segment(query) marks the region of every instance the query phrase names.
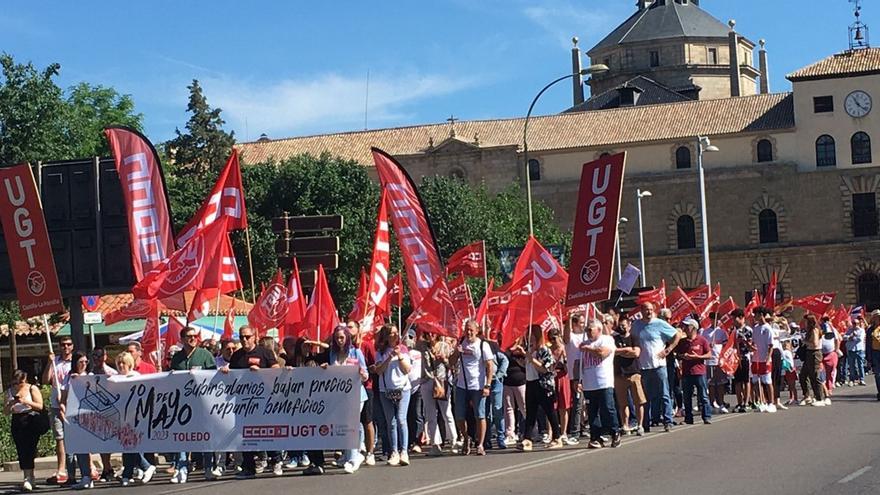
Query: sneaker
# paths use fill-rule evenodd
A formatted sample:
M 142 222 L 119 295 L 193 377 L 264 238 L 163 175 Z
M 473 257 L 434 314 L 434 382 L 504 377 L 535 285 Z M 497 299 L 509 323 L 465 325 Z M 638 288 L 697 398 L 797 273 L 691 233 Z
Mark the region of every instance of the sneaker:
M 721 406 L 718 411 L 719 414 L 727 414 L 730 412 L 728 408 L 724 406 Z
M 368 453 L 365 458 L 365 459 L 364 463 L 368 466 L 375 466 L 376 462 L 374 453 Z
M 705 425 L 709 425 L 711 424 L 711 420 L 709 419 L 703 419 L 703 424 Z
M 766 405 L 764 411 L 768 413 L 776 413 L 777 411 L 777 409 L 775 405 L 773 404 L 768 404 L 770 405 Z
M 94 485 L 91 477 L 83 477 L 80 482 L 76 483 L 71 487 L 75 490 L 93 489 Z
M 809 405 L 812 403 L 812 400 L 808 398 L 805 398 L 798 402 L 799 407 L 800 406 L 804 406 Z
M 602 448 L 602 444 L 597 440 L 591 440 L 588 444 L 587 448 L 590 449 L 598 449 Z
M 222 477 L 224 472 L 223 468 L 219 467 L 218 467 L 211 471 L 213 475 L 216 479 L 218 479 Z
M 811 403 L 812 406 L 817 407 L 822 407 L 826 406 L 825 401 L 815 401 Z
M 268 464 L 266 460 L 261 460 L 256 463 L 255 469 L 257 474 L 260 474 L 264 472 Z
M 392 452 L 392 453 L 387 461 L 387 465 L 392 466 L 398 466 L 400 463 L 400 457 L 398 453 L 396 452 Z
M 542 442 L 545 444 L 549 444 L 551 441 L 551 435 L 548 433 L 546 433 L 542 435 Z
M 827 397 L 826 397 L 824 401 L 824 403 L 826 406 L 830 406 L 831 404 L 831 399 Z
M 404 451 L 399 453 L 399 457 L 400 465 L 403 466 L 408 466 L 410 463 L 409 459 L 408 452 Z M 479 447 L 478 448 L 478 452 L 483 450 L 482 446 L 481 446 Z
M 517 438 L 513 436 L 507 436 L 505 439 L 505 444 L 510 445 L 514 445 L 518 443 Z
M 619 433 L 613 433 L 612 436 L 611 446 L 612 448 L 616 448 L 620 446 L 621 442 L 621 434 Z
M 788 407 L 785 405 L 780 401 L 778 401 L 776 405 L 776 408 L 780 410 L 788 410 Z
M 548 444 L 547 449 L 556 449 L 564 447 L 564 443 L 562 439 L 563 438 L 560 438 L 553 441 Z
M 859 386 L 866 386 L 866 382 L 864 380 L 860 380 L 858 383 Z
M 643 426 L 640 425 L 636 428 L 635 433 L 636 435 L 640 437 L 645 433 Z
M 23 484 L 22 485 L 22 491 L 27 492 L 32 492 L 33 490 L 33 483 L 29 480 L 24 480 Z
M 121 481 L 121 486 L 126 487 L 130 485 L 131 481 L 127 478 L 123 478 Z
M 422 451 L 421 447 L 417 444 L 416 444 L 411 447 L 411 450 L 416 453 L 421 453 Z
M 574 446 L 579 444 L 579 439 L 575 437 L 567 437 L 565 441 L 565 443 L 569 446 Z
M 110 470 L 106 470 L 102 471 L 100 477 L 99 481 L 104 482 L 109 482 L 114 480 L 115 478 L 115 474 L 114 472 L 111 468 Z
M 521 444 L 520 449 L 525 452 L 534 450 L 533 449 L 533 445 L 531 441 L 532 440 L 524 439 Z
M 315 465 L 311 465 L 303 471 L 303 475 L 311 476 L 316 475 L 322 475 L 324 474 L 324 470 L 321 466 Z
M 175 478 L 172 478 L 172 483 L 185 484 L 187 481 L 188 477 L 188 473 L 186 469 L 182 468 L 177 470 L 176 477 L 177 481 L 174 481 Z
M 310 460 L 308 456 L 309 455 L 303 455 L 300 459 L 298 465 L 299 463 L 299 467 L 309 467 L 311 464 Z
M 440 445 L 432 445 L 430 449 L 427 454 L 427 456 L 432 457 L 439 457 L 443 455 L 443 451 Z
M 666 423 L 668 424 L 664 424 L 664 432 L 670 432 L 672 428 L 670 424 Z
M 256 478 L 256 474 L 257 473 L 243 470 L 239 472 L 238 472 L 235 477 L 236 480 L 249 480 L 254 479 Z
M 142 479 L 143 479 L 144 473 L 140 468 L 135 468 L 133 473 L 134 475 L 133 479 L 138 481 Z
M 292 459 L 284 465 L 284 468 L 290 470 L 294 469 L 298 467 L 298 461 L 294 459 Z
M 273 474 L 276 476 L 282 476 L 283 474 L 283 463 L 279 461 L 280 462 L 275 462 L 273 466 Z
M 353 474 L 356 470 L 352 461 L 347 461 L 343 466 L 343 471 L 348 474 Z
M 145 484 L 150 482 L 154 475 L 156 471 L 156 466 L 151 465 L 147 469 L 143 471 L 143 475 L 140 481 Z

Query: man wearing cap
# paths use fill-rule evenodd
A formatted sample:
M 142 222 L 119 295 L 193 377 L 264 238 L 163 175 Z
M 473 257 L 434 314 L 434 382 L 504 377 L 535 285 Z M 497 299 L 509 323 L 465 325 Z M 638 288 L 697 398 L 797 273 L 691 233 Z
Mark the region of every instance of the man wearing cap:
M 704 424 L 711 424 L 712 409 L 709 401 L 706 377 L 706 360 L 712 358 L 712 350 L 711 346 L 706 338 L 698 334 L 699 322 L 689 317 L 681 322 L 685 333 L 685 338 L 681 340 L 675 349 L 675 353 L 681 364 L 685 423 L 693 424 L 693 395 L 695 387 L 700 400 L 701 414 Z

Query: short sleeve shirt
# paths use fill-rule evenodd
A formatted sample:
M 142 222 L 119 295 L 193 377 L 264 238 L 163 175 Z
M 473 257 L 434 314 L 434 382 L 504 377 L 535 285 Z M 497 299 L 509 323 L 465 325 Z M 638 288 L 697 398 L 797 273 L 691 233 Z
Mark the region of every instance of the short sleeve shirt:
M 583 389 L 588 391 L 605 389 L 614 387 L 614 369 L 615 343 L 613 338 L 608 335 L 600 335 L 595 341 L 585 340 L 584 343 L 594 348 L 605 348 L 611 351 L 605 358 L 601 358 L 595 354 L 590 352 L 584 352 L 581 377 Z
M 261 346 L 257 346 L 253 349 L 247 352 L 243 347 L 234 352 L 230 359 L 230 368 L 235 369 L 246 369 L 256 365 L 260 368 L 269 368 L 277 363 L 274 353 Z
M 753 358 L 753 362 L 765 363 L 770 360 L 770 351 L 773 341 L 773 328 L 768 324 L 762 324 L 754 330 L 752 338 L 756 349 Z
M 181 350 L 174 354 L 171 360 L 170 366 L 172 370 L 189 370 L 194 368 L 209 369 L 215 369 L 216 367 L 213 355 L 202 347 L 198 347 L 193 350 L 192 354 L 188 355 L 185 350 Z
M 458 365 L 456 387 L 469 390 L 481 390 L 486 383 L 486 362 L 494 360 L 494 355 L 488 343 L 479 338 L 473 343 L 466 339 L 461 342 L 461 352 Z
M 60 408 L 58 398 L 60 394 L 59 391 L 63 391 L 66 390 L 68 381 L 67 378 L 71 371 L 72 364 L 71 360 L 63 360 L 60 356 L 56 356 L 54 362 L 54 370 L 55 378 L 49 406 L 54 409 Z
M 710 345 L 706 338 L 702 336 L 696 336 L 693 340 L 683 339 L 680 341 L 675 350 L 677 354 L 687 354 L 704 355 L 710 351 Z M 694 360 L 692 359 L 681 359 L 682 374 L 686 376 L 698 376 L 706 374 L 706 365 L 705 360 L 701 359 Z
M 674 339 L 677 332 L 676 329 L 660 318 L 655 318 L 649 321 L 641 320 L 636 320 L 632 325 L 632 333 L 640 348 L 639 364 L 641 369 L 655 369 L 666 365 L 666 360 L 658 356 L 668 342 Z
M 389 389 L 394 389 L 411 390 L 411 385 L 408 374 L 403 372 L 400 366 L 400 360 L 409 362 L 409 354 L 408 349 L 404 346 L 399 346 L 400 358 L 393 357 L 386 368 L 383 374 L 379 379 L 379 391 L 384 392 Z M 384 352 L 378 352 L 376 358 L 377 363 L 382 363 L 387 359 L 394 349 L 390 347 Z
M 709 344 L 711 348 L 711 353 L 712 357 L 706 361 L 706 364 L 710 366 L 717 366 L 719 357 L 724 344 L 728 341 L 728 334 L 724 329 L 717 327 L 711 327 L 704 329 L 701 334 Z

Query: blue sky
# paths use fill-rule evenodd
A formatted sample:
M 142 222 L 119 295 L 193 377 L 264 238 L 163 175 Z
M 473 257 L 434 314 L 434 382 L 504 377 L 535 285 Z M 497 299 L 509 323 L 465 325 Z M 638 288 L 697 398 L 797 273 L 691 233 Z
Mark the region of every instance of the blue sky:
M 130 2 L 77 2 L 43 1 L 7 3 L 0 13 L 0 49 L 42 67 L 55 61 L 63 65 L 59 82 L 64 88 L 81 81 L 110 86 L 133 96 L 138 110 L 144 114 L 147 134 L 156 142 L 165 140 L 186 123 L 187 84 L 194 78 L 201 80 L 210 104 L 219 107 L 239 141 L 256 139 L 263 131 L 273 138 L 363 129 L 367 72 L 370 76 L 368 126 L 372 128 L 445 121 L 451 115 L 464 120 L 523 116 L 533 96 L 544 84 L 570 70 L 570 37 L 578 36 L 585 51 L 635 11 L 635 0 L 484 0 L 255 2 L 162 0 Z M 703 7 L 722 21 L 735 17 L 738 31 L 755 42 L 765 37 L 770 58 L 771 91 L 790 90 L 785 74 L 847 47 L 847 26 L 852 22 L 852 6 L 845 0 L 703 0 Z M 542 98 L 535 113 L 556 113 L 570 106 L 570 85 L 561 84 Z M 874 27 L 880 44 L 880 6 L 866 2 L 862 19 Z

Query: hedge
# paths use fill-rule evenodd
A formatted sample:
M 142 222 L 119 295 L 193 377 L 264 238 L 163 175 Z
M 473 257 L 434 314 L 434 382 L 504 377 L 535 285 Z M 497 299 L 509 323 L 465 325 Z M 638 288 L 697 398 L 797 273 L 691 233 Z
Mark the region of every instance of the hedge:
M 11 416 L 0 413 L 0 463 L 4 463 L 18 460 L 13 440 L 11 434 Z M 48 456 L 54 456 L 55 452 L 55 441 L 50 428 L 50 431 L 41 437 L 38 446 L 37 457 Z M 49 386 L 43 386 L 41 389 L 44 404 L 48 407 L 51 390 Z

